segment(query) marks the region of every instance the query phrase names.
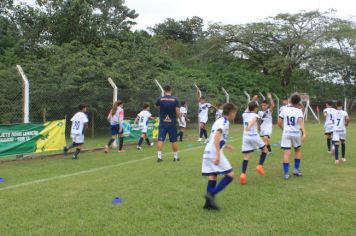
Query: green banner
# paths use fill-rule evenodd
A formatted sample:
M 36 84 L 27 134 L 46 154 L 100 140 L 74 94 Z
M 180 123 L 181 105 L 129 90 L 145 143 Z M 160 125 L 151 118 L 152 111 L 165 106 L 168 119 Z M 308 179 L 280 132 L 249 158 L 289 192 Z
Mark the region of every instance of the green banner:
M 65 145 L 65 120 L 59 120 L 50 122 L 35 124 L 32 123 L 28 124 L 22 124 L 0 125 L 0 157 L 22 154 L 38 153 L 47 151 L 51 151 L 62 150 Z
M 141 135 L 141 131 L 139 127 L 137 127 L 139 126 L 134 124 L 134 120 L 124 120 L 122 124 L 123 126 L 124 131 L 125 141 L 137 141 Z M 158 132 L 159 120 L 150 120 L 148 124 L 147 135 L 150 139 L 154 139 L 158 138 Z

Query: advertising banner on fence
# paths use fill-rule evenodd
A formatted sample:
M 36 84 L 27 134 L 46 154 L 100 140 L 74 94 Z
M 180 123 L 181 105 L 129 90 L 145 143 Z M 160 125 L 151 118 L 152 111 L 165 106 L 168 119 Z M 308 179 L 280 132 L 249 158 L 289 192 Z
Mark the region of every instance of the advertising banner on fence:
M 125 141 L 137 141 L 141 135 L 141 131 L 138 125 L 132 124 L 135 123 L 131 120 L 127 120 L 123 121 L 123 127 L 124 131 Z M 148 126 L 147 132 L 147 136 L 151 139 L 157 139 L 158 137 L 158 132 L 159 120 L 151 120 L 153 121 L 149 121 Z
M 22 124 L 0 125 L 0 157 L 22 154 L 39 153 L 47 151 L 51 151 L 62 150 L 65 145 L 65 120 L 51 121 L 53 122 L 30 124 Z

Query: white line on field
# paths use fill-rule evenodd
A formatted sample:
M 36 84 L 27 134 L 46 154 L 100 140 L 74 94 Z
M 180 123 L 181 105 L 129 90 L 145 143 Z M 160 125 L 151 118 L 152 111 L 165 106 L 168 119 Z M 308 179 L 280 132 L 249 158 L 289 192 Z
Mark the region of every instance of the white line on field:
M 126 165 L 146 160 L 147 160 L 157 156 L 155 155 L 151 155 L 153 156 L 146 157 L 141 159 L 133 160 L 117 164 L 100 167 L 82 171 L 77 172 L 69 174 L 55 176 L 53 177 L 41 179 L 36 180 L 22 183 L 8 186 L 6 187 L 0 188 L 0 191 L 14 189 L 18 188 L 32 185 L 40 183 L 48 182 L 54 180 L 61 179 L 69 177 L 78 176 L 84 174 L 91 173 L 107 169 Z M 181 151 L 179 151 L 179 153 L 196 149 L 204 147 L 205 146 L 200 146 L 192 148 L 184 149 Z M 173 152 L 170 152 L 163 154 L 165 156 L 171 154 L 173 154 Z

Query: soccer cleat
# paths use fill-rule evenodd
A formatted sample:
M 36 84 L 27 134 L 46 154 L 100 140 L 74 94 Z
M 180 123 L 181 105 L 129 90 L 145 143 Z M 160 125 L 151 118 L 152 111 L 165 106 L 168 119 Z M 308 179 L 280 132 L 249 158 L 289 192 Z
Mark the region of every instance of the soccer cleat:
M 329 150 L 326 152 L 331 155 L 333 153 Z
M 72 160 L 77 160 L 78 157 L 74 155 L 72 156 Z
M 138 146 L 135 148 L 138 150 L 142 150 L 142 147 Z
M 163 159 L 157 158 L 157 161 L 158 163 L 163 161 Z
M 302 175 L 302 173 L 298 170 L 294 170 L 294 171 L 293 175 L 299 177 L 303 176 Z
M 265 174 L 264 170 L 263 165 L 258 165 L 256 168 L 257 172 L 261 175 L 264 176 L 262 175 L 266 175 Z
M 153 141 L 150 145 L 152 148 L 154 145 Z
M 174 158 L 173 160 L 174 162 L 179 161 L 180 161 L 180 158 Z
M 200 142 L 204 139 L 200 138 L 196 141 L 199 142 Z
M 339 164 L 339 160 L 335 160 L 335 163 L 336 165 Z
M 109 151 L 109 147 L 110 146 L 106 145 L 104 147 L 104 152 L 106 155 Z
M 215 197 L 210 193 L 206 193 L 205 195 L 206 203 L 207 201 L 206 205 L 208 205 L 210 207 L 209 210 L 215 210 L 219 211 L 220 209 L 216 203 L 215 201 Z
M 203 207 L 203 209 L 210 210 L 212 210 L 210 203 L 207 201 L 206 201 Z
M 67 155 L 69 149 L 65 146 L 63 149 L 63 154 L 66 155 Z
M 290 174 L 285 174 L 284 177 L 285 180 L 288 180 L 290 176 L 288 175 Z
M 340 159 L 344 162 L 346 162 L 346 158 L 344 158 Z
M 247 182 L 247 175 L 243 173 L 240 175 L 240 183 L 241 185 L 245 185 Z
M 209 139 L 206 139 L 204 142 L 204 144 L 207 144 L 209 141 Z
M 127 151 L 125 150 L 121 149 L 123 150 L 118 150 L 118 153 L 123 153 Z

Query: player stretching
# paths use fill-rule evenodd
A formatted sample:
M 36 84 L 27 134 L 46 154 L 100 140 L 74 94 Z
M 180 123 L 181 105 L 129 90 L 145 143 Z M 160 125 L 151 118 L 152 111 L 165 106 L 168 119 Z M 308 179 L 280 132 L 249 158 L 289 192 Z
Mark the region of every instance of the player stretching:
M 325 133 L 327 140 L 327 148 L 329 155 L 331 152 L 331 145 L 333 130 L 333 114 L 335 111 L 335 110 L 332 106 L 332 101 L 327 101 L 326 103 L 326 107 L 323 111 L 323 112 L 325 119 L 324 130 L 325 128 Z
M 236 106 L 230 103 L 228 103 L 223 106 L 223 117 L 220 118 L 213 124 L 209 141 L 206 146 L 204 151 L 202 165 L 202 176 L 208 176 L 207 192 L 205 196 L 206 200 L 204 207 L 204 209 L 213 210 L 219 210 L 219 208 L 215 202 L 215 196 L 221 191 L 228 185 L 230 184 L 233 179 L 234 175 L 232 168 L 228 160 L 225 156 L 223 150 L 226 149 L 232 151 L 233 147 L 226 143 L 229 127 L 229 121 L 234 121 L 237 111 Z M 217 184 L 217 177 L 220 173 L 226 176 Z
M 84 127 L 88 122 L 88 118 L 85 112 L 87 112 L 87 107 L 85 104 L 81 104 L 80 106 L 79 104 L 79 110 L 71 119 L 72 124 L 71 129 L 71 137 L 73 141 L 73 143 L 69 146 L 64 147 L 64 154 L 68 154 L 67 153 L 70 149 L 75 147 L 77 149 L 72 157 L 73 161 L 77 159 L 80 152 L 83 144 L 84 144 Z
M 206 140 L 208 138 L 206 129 L 206 125 L 208 121 L 208 115 L 210 106 L 211 107 L 215 108 L 217 110 L 216 108 L 209 103 L 207 101 L 205 97 L 200 97 L 198 91 L 198 98 L 197 96 L 199 103 L 199 121 L 200 135 L 198 140 L 196 141 L 201 142 L 203 139 L 203 135 Z
M 124 131 L 122 126 L 123 118 L 123 103 L 120 99 L 114 103 L 112 108 L 107 118 L 110 124 L 111 132 L 111 137 L 107 144 L 104 148 L 104 152 L 107 153 L 109 152 L 109 149 L 119 134 L 120 139 L 119 144 L 119 152 L 122 152 L 123 142 L 123 135 Z
M 274 107 L 274 102 L 271 93 L 268 93 L 267 96 L 270 102 L 270 104 L 269 105 L 267 100 L 266 100 L 261 103 L 261 111 L 257 112 L 260 118 L 260 134 L 269 152 L 272 152 L 270 143 L 270 139 L 272 132 L 273 122 L 272 115 Z
M 139 123 L 139 127 L 141 130 L 141 136 L 138 142 L 137 146 L 137 150 L 141 150 L 142 148 L 141 146 L 144 140 L 145 139 L 148 146 L 153 146 L 154 144 L 153 142 L 151 143 L 147 135 L 148 123 L 150 119 L 153 120 L 154 120 L 151 113 L 149 112 L 150 108 L 150 107 L 149 103 L 144 103 L 143 109 L 137 116 L 134 123 L 137 124 L 137 122 Z
M 178 137 L 180 142 L 184 141 L 183 140 L 183 137 L 185 129 L 186 129 L 187 121 L 189 122 L 187 115 L 188 110 L 187 109 L 187 105 L 185 101 L 182 101 L 181 104 L 180 111 L 181 117 L 182 118 L 178 119 L 179 130 Z
M 336 104 L 336 109 L 333 114 L 333 137 L 332 139 L 334 147 L 335 159 L 335 164 L 339 164 L 339 146 L 341 141 L 341 143 L 342 161 L 345 162 L 346 160 L 345 156 L 346 152 L 346 146 L 345 142 L 346 138 L 346 126 L 348 126 L 349 121 L 349 117 L 347 112 L 343 110 L 343 102 L 339 99 Z
M 156 104 L 160 109 L 160 116 L 159 131 L 157 149 L 157 158 L 158 156 L 157 162 L 163 161 L 162 156 L 163 143 L 164 143 L 167 134 L 168 132 L 169 138 L 171 143 L 174 156 L 174 161 L 179 161 L 178 153 L 177 136 L 177 128 L 176 126 L 177 116 L 180 118 L 181 115 L 179 109 L 179 102 L 177 98 L 172 96 L 172 90 L 170 86 L 166 85 L 163 89 L 165 94 L 157 100 Z
M 293 95 L 291 98 L 291 105 L 284 108 L 280 114 L 278 120 L 278 125 L 283 131 L 281 143 L 281 147 L 284 151 L 283 159 L 284 179 L 289 179 L 289 158 L 291 154 L 291 148 L 293 147 L 295 151 L 294 176 L 303 176 L 299 170 L 301 159 L 301 146 L 306 137 L 306 131 L 305 131 L 303 114 L 301 109 L 299 109 L 301 98 L 299 95 Z
M 248 105 L 248 110 L 245 111 L 242 116 L 243 119 L 244 129 L 242 147 L 242 152 L 244 155 L 242 166 L 242 172 L 240 176 L 240 183 L 243 185 L 247 183 L 247 177 L 246 173 L 247 171 L 248 162 L 251 157 L 251 153 L 258 149 L 261 149 L 261 153 L 260 157 L 259 164 L 256 168 L 257 172 L 261 175 L 264 175 L 264 170 L 263 165 L 265 160 L 267 156 L 268 150 L 265 144 L 259 136 L 258 131 L 258 125 L 259 115 L 257 114 L 258 108 L 258 103 L 255 101 L 251 101 Z

